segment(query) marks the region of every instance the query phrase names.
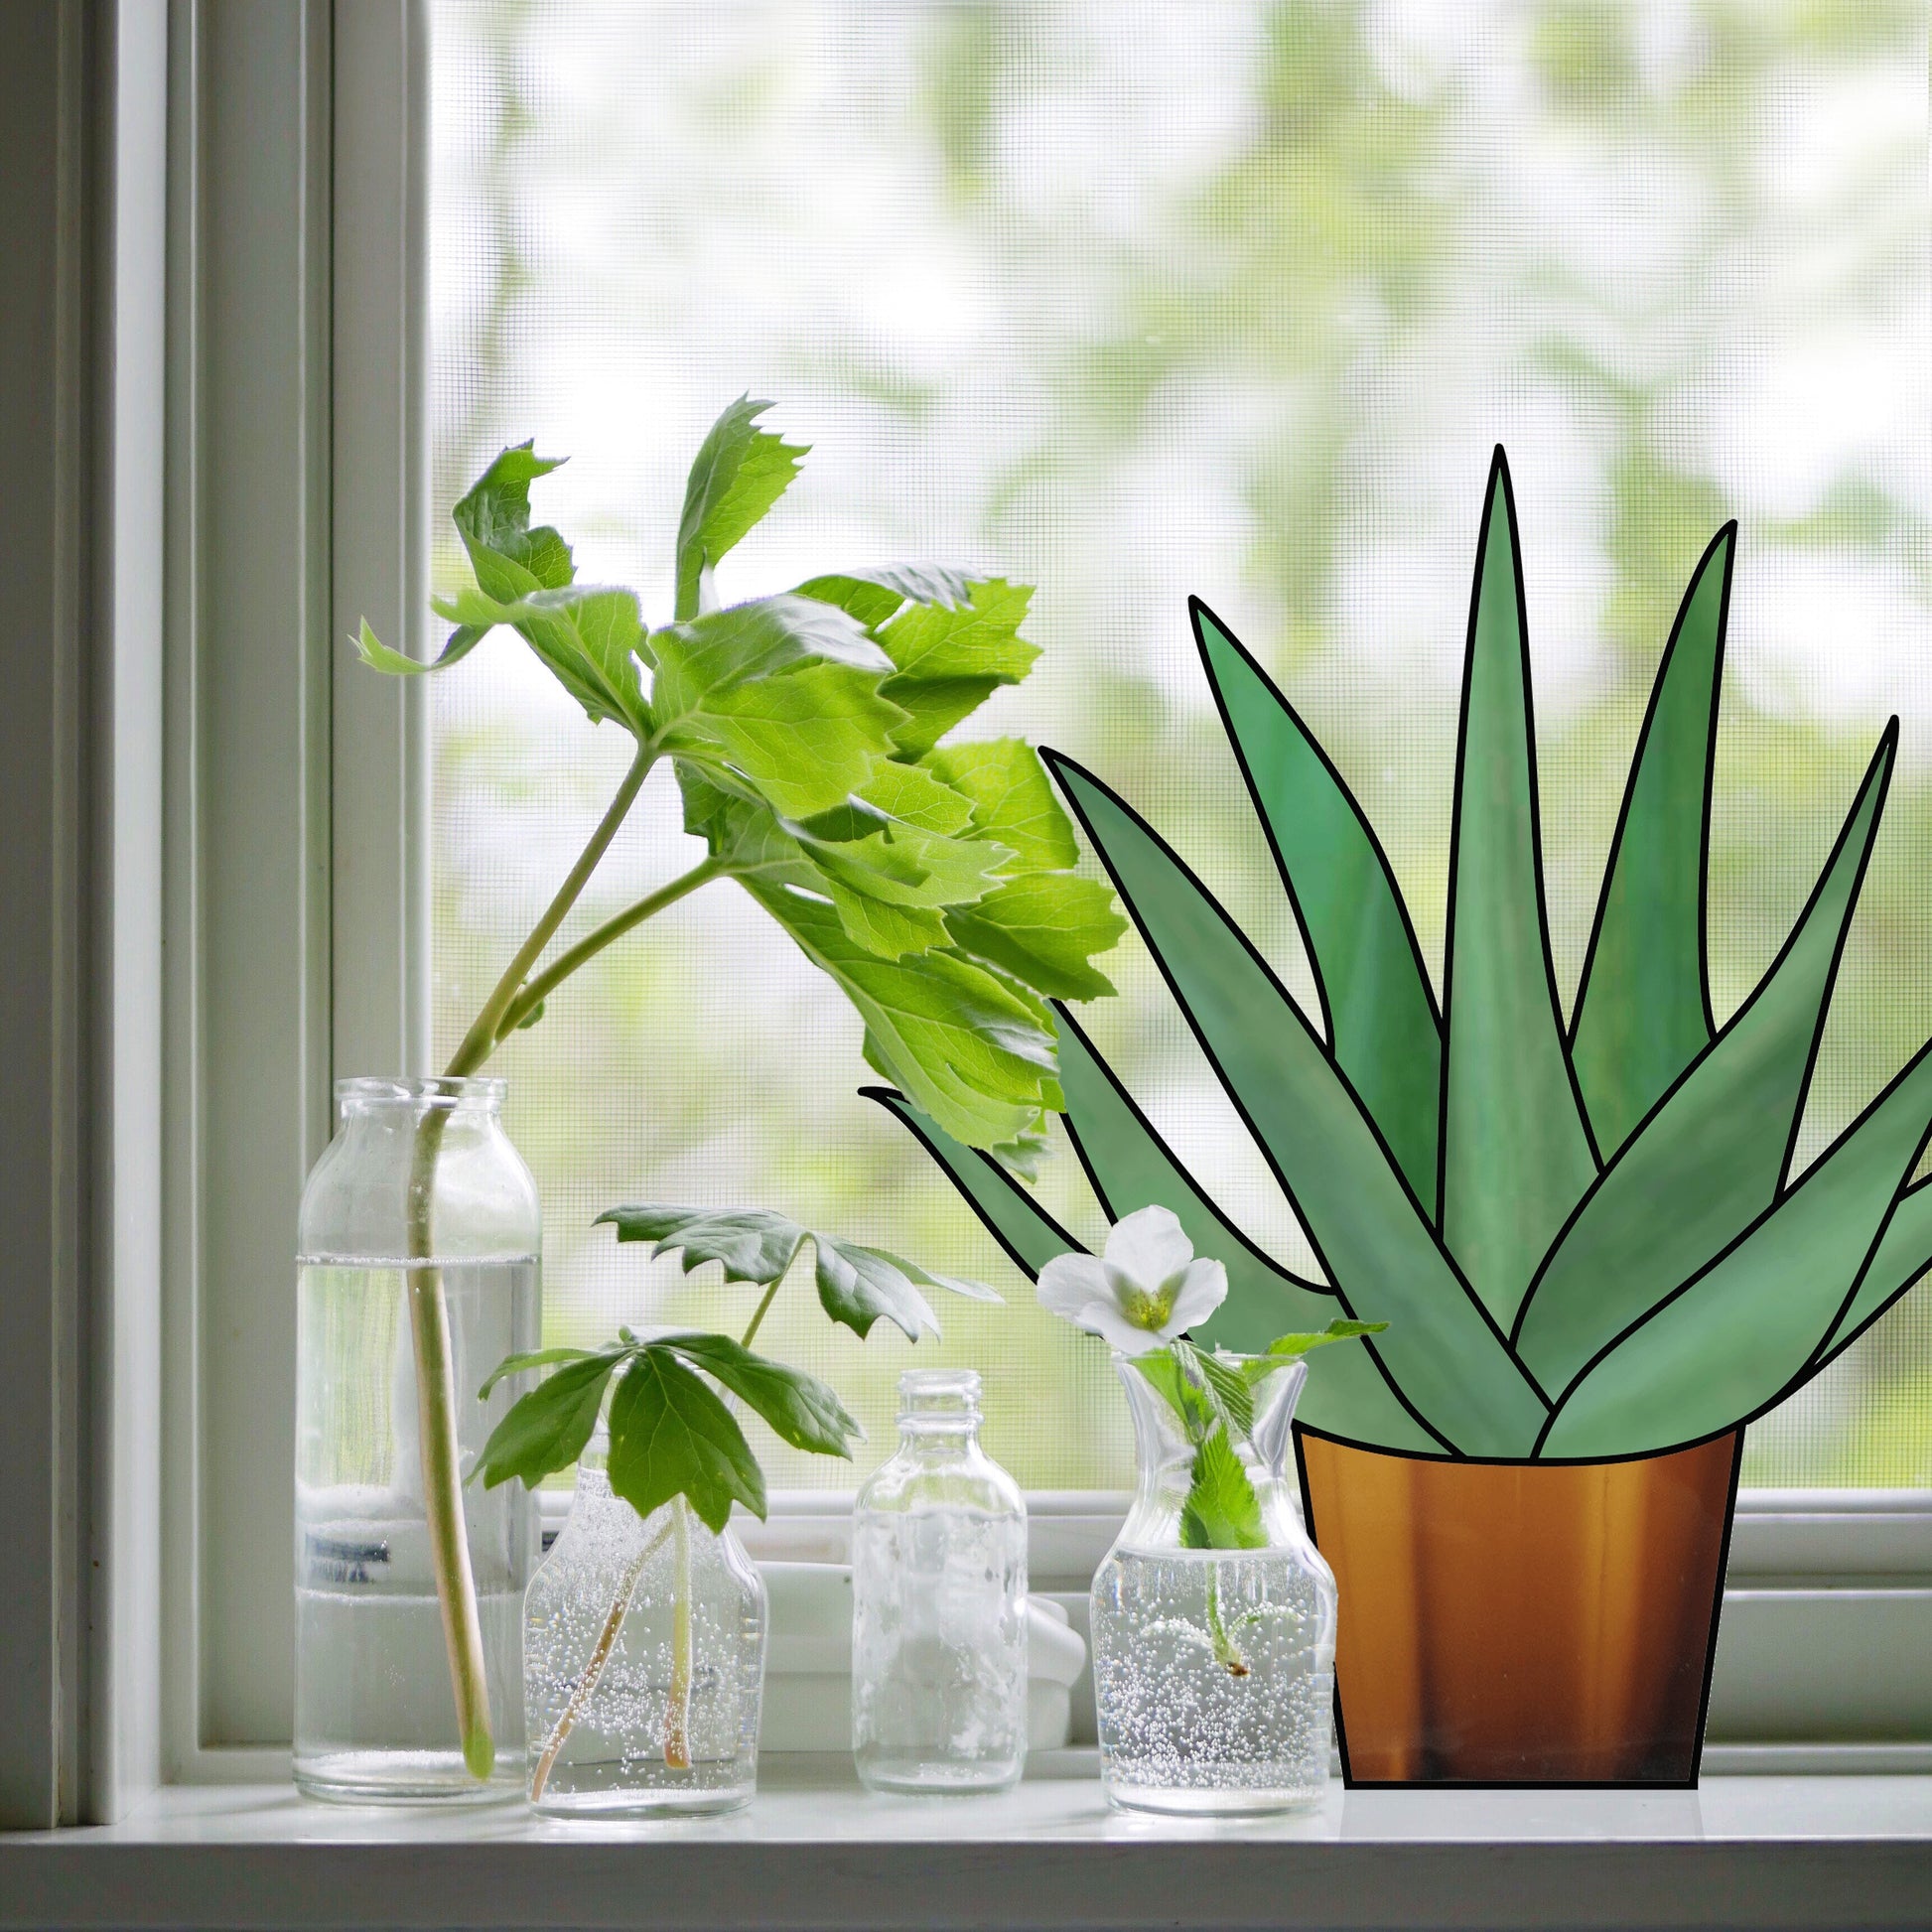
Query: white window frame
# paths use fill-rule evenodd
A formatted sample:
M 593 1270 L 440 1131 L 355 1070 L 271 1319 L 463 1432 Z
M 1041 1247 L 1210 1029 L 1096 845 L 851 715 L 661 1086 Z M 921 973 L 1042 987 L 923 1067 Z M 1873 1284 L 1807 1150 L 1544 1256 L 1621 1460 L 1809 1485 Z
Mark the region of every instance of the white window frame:
M 0 1105 L 0 1205 L 34 1205 L 40 1231 L 14 1259 L 36 1296 L 0 1296 L 0 1436 L 37 1497 L 0 1589 L 11 1671 L 0 1674 L 0 1823 L 113 1817 L 154 1785 L 285 1776 L 291 1668 L 290 1548 L 296 1208 L 304 1175 L 329 1137 L 337 1073 L 428 1070 L 428 752 L 421 687 L 362 675 L 343 641 L 362 615 L 414 652 L 426 644 L 425 211 L 426 0 L 62 0 L 44 11 L 52 79 L 25 55 L 0 76 L 0 138 L 48 138 L 65 158 L 39 218 L 58 257 L 50 312 L 91 320 L 52 354 L 50 390 L 69 410 L 45 437 L 44 543 L 0 554 L 20 610 L 45 605 L 51 675 L 0 721 L 0 785 L 58 802 L 39 847 L 0 852 L 0 904 L 45 898 L 34 970 L 0 1007 L 7 1067 L 37 1073 Z M 1932 1492 L 1745 1492 L 1733 1547 L 1707 1768 L 1932 1768 Z M 1119 1515 L 1118 1497 L 1036 1496 L 1035 1578 L 1075 1597 Z M 814 1500 L 765 1533 L 773 1555 L 836 1532 L 837 1500 Z

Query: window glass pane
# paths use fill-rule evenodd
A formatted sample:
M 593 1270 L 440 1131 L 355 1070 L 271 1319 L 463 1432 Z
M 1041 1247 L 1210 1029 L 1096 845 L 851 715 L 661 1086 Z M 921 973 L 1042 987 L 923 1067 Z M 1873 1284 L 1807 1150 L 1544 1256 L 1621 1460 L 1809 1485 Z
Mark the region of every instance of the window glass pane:
M 1714 829 L 1712 972 L 1722 1019 L 1771 961 L 1888 714 L 1903 715 L 1902 764 L 1844 966 L 1800 1146 L 1808 1160 L 1932 1031 L 1925 861 L 1932 844 L 1932 356 L 1927 327 L 1925 21 L 1921 7 L 1184 4 L 853 5 L 437 0 L 431 272 L 438 587 L 463 580 L 446 508 L 504 442 L 571 457 L 540 502 L 578 541 L 581 574 L 637 585 L 663 621 L 684 469 L 711 416 L 744 389 L 781 401 L 774 420 L 815 446 L 799 483 L 720 573 L 730 599 L 841 564 L 967 559 L 1035 584 L 1039 670 L 984 716 L 1082 758 L 1149 812 L 1306 997 L 1312 989 L 1192 650 L 1184 600 L 1205 596 L 1311 718 L 1379 827 L 1439 974 L 1457 677 L 1480 493 L 1492 443 L 1509 447 L 1524 534 L 1556 961 L 1569 1000 L 1647 686 L 1689 572 L 1726 514 L 1741 522 Z M 916 1147 L 865 1100 L 858 1021 L 742 894 L 713 886 L 612 951 L 502 1052 L 513 1131 L 544 1185 L 547 1328 L 559 1340 L 641 1319 L 717 1319 L 721 1300 L 618 1250 L 593 1215 L 630 1197 L 767 1205 L 1001 1286 L 1005 1311 L 948 1305 L 943 1350 L 988 1371 L 991 1448 L 1035 1486 L 1118 1484 L 1130 1457 L 1100 1350 L 1047 1317 Z M 624 767 L 625 743 L 590 726 L 518 646 L 499 637 L 436 685 L 436 1020 L 447 1050 L 567 867 Z M 1753 1430 L 1746 1479 L 1771 1484 L 1932 1483 L 1932 1308 L 1908 1302 L 1806 1395 Z M 1292 1217 L 1132 937 L 1090 1024 L 1157 1121 L 1258 1240 L 1311 1268 Z M 830 1330 L 803 1293 L 763 1335 L 845 1391 L 883 1453 L 903 1342 Z M 568 930 L 584 929 L 691 862 L 668 771 L 656 776 Z M 1041 1196 L 1082 1237 L 1102 1224 L 1062 1142 Z M 775 1483 L 851 1482 L 847 1466 L 773 1451 Z

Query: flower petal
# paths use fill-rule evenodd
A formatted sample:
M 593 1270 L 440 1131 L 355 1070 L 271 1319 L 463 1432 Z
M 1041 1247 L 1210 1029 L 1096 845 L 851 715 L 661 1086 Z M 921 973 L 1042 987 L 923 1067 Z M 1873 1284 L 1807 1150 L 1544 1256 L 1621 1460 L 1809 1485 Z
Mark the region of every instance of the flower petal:
M 1078 1319 L 1078 1325 L 1100 1336 L 1121 1352 L 1130 1356 L 1140 1356 L 1165 1346 L 1162 1336 L 1151 1330 L 1135 1325 L 1110 1301 L 1091 1303 Z
M 1173 1303 L 1171 1316 L 1163 1331 L 1170 1338 L 1176 1336 L 1206 1319 L 1226 1299 L 1228 1288 L 1225 1266 L 1220 1260 L 1204 1257 L 1195 1260 L 1188 1266 Z
M 1149 1204 L 1114 1224 L 1105 1246 L 1106 1263 L 1149 1296 L 1158 1296 L 1166 1283 L 1185 1270 L 1193 1254 L 1191 1243 L 1174 1214 L 1166 1207 Z
M 1113 1297 L 1105 1266 L 1097 1256 L 1073 1251 L 1046 1262 L 1036 1278 L 1036 1300 L 1040 1307 L 1085 1327 L 1082 1312 L 1091 1303 L 1101 1299 L 1112 1305 Z

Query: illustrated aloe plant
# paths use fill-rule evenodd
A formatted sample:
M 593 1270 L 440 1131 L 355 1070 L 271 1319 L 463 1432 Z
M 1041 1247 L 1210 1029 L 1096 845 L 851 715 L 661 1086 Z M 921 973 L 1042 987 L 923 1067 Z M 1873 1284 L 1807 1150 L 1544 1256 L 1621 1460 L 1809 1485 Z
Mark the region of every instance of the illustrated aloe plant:
M 1767 1411 L 1836 1358 L 1932 1265 L 1932 1183 L 1911 1184 L 1932 1121 L 1932 1058 L 1925 1047 L 1807 1171 L 1793 1178 L 1794 1148 L 1834 980 L 1885 799 L 1898 726 L 1888 725 L 1811 896 L 1770 969 L 1721 1029 L 1713 1021 L 1705 940 L 1713 759 L 1735 526 L 1720 531 L 1695 571 L 1659 669 L 1622 803 L 1573 1014 L 1566 1026 L 1553 970 L 1542 874 L 1526 619 L 1513 495 L 1497 450 L 1479 539 L 1461 698 L 1444 980 L 1439 1004 L 1387 859 L 1366 816 L 1307 726 L 1241 645 L 1198 600 L 1190 607 L 1202 660 L 1313 967 L 1320 1015 L 1304 1013 L 1238 926 L 1157 833 L 1098 778 L 1063 757 L 1046 757 L 1208 1058 L 1299 1216 L 1327 1280 L 1304 1280 L 1263 1253 L 1185 1171 L 1062 1004 L 1056 1008 L 1068 1129 L 1105 1210 L 1116 1219 L 1152 1201 L 1173 1208 L 1198 1252 L 1224 1261 L 1232 1290 L 1202 1337 L 1240 1351 L 1340 1314 L 1389 1324 L 1359 1349 L 1331 1350 L 1302 1403 L 1306 1422 L 1350 1444 L 1429 1456 L 1585 1461 L 1629 1457 L 1711 1440 Z M 951 1138 L 899 1094 L 872 1090 L 918 1134 L 1011 1255 L 1031 1273 L 1076 1244 L 996 1165 Z

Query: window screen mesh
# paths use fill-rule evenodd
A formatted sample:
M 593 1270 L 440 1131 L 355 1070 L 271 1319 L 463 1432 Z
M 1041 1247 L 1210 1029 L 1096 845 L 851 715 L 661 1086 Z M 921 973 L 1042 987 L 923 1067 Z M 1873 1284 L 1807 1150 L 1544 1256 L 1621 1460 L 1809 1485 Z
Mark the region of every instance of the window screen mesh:
M 463 580 L 446 509 L 504 442 L 571 457 L 540 504 L 578 543 L 583 576 L 635 584 L 662 622 L 685 465 L 716 410 L 744 390 L 780 400 L 773 421 L 816 446 L 798 484 L 720 573 L 727 599 L 774 590 L 834 565 L 965 560 L 1034 584 L 1040 668 L 982 717 L 1069 751 L 1116 783 L 1175 842 L 1303 996 L 1311 986 L 1193 654 L 1184 599 L 1205 596 L 1311 719 L 1381 831 L 1439 976 L 1454 714 L 1470 566 L 1490 446 L 1508 446 L 1523 526 L 1556 960 L 1569 999 L 1648 684 L 1692 565 L 1726 515 L 1741 522 L 1714 826 L 1712 971 L 1722 1020 L 1777 951 L 1888 714 L 1903 715 L 1902 765 L 1848 950 L 1800 1147 L 1815 1154 L 1932 1030 L 1932 337 L 1928 336 L 1925 17 L 1921 6 L 1120 4 L 853 5 L 437 0 L 430 265 L 438 588 Z M 987 1371 L 990 1449 L 1033 1486 L 1116 1485 L 1131 1457 L 1100 1348 L 1047 1316 L 914 1144 L 863 1099 L 859 1023 L 750 900 L 714 885 L 607 954 L 502 1052 L 512 1132 L 543 1183 L 547 1332 L 576 1340 L 639 1319 L 728 1323 L 747 1291 L 693 1290 L 590 1224 L 624 1198 L 766 1205 L 1000 1286 L 1005 1310 L 947 1304 L 945 1341 L 918 1354 Z M 446 1053 L 587 836 L 627 758 L 502 636 L 435 684 L 436 1033 Z M 1774 1484 L 1932 1484 L 1932 1303 L 1914 1298 L 1751 1437 L 1745 1480 Z M 1098 1042 L 1234 1216 L 1287 1260 L 1312 1265 L 1288 1211 L 1132 936 L 1109 966 L 1122 996 L 1087 1009 Z M 831 1329 L 804 1290 L 780 1301 L 763 1341 L 837 1383 L 885 1452 L 903 1341 Z M 668 770 L 655 775 L 565 938 L 691 863 Z M 1084 1238 L 1103 1225 L 1062 1140 L 1041 1195 Z M 765 1442 L 775 1484 L 850 1483 L 853 1471 Z

